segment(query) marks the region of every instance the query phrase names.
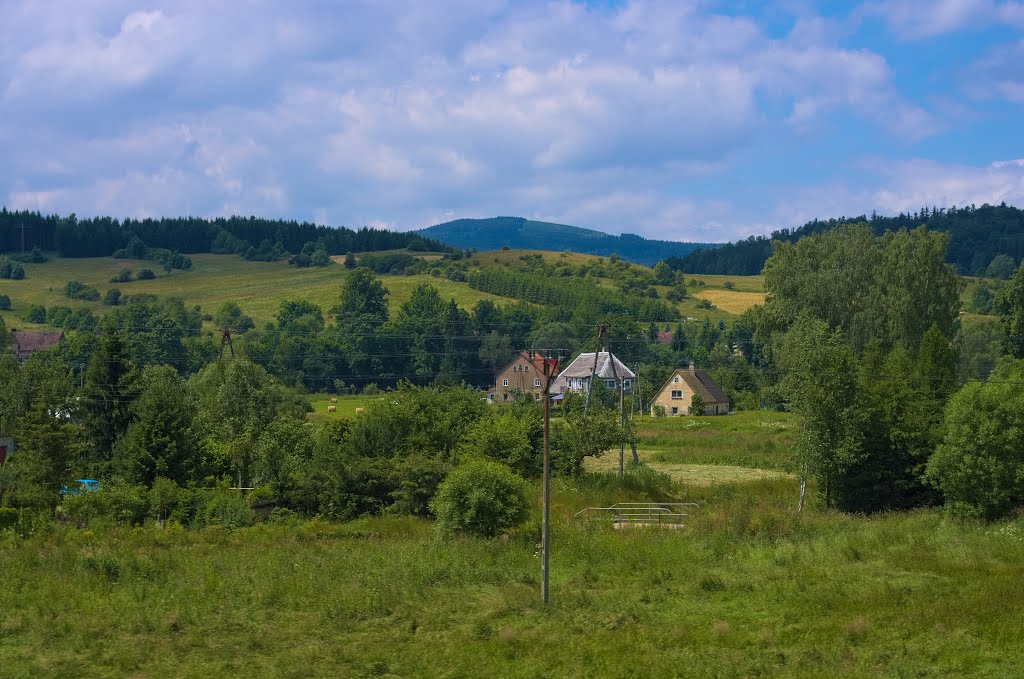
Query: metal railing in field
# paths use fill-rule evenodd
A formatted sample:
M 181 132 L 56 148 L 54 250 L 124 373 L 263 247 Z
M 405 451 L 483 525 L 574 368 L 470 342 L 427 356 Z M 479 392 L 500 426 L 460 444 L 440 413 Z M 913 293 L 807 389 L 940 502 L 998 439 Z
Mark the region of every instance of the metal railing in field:
M 576 513 L 573 518 L 609 522 L 616 527 L 627 525 L 646 525 L 679 526 L 691 512 L 686 510 L 699 508 L 698 503 L 617 503 L 609 507 L 588 507 Z

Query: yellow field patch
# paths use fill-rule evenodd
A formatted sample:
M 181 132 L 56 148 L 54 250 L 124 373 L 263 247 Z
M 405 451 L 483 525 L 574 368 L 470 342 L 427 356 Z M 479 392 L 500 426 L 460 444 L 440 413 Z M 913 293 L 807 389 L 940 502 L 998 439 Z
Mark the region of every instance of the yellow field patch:
M 755 305 L 765 303 L 765 292 L 744 292 L 732 290 L 714 290 L 702 290 L 691 293 L 693 297 L 709 301 L 723 311 L 734 314 L 740 314 Z

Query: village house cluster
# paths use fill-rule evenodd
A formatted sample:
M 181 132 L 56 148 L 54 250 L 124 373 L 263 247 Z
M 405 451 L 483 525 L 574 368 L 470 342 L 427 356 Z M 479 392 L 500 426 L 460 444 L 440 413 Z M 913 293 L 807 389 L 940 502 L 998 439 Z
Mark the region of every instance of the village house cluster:
M 719 385 L 704 371 L 691 364 L 688 368 L 675 370 L 657 393 L 650 405 L 650 415 L 655 416 L 695 415 L 694 396 L 703 415 L 722 415 L 730 413 L 730 401 Z M 581 353 L 556 375 L 551 384 L 550 395 L 552 404 L 559 404 L 567 393 L 588 394 L 595 380 L 600 380 L 604 387 L 617 393 L 630 394 L 637 382 L 637 375 L 610 351 Z M 488 402 L 508 402 L 524 396 L 538 400 L 543 399 L 544 387 L 543 359 L 524 351 L 519 354 L 497 374 L 494 386 L 487 393 Z

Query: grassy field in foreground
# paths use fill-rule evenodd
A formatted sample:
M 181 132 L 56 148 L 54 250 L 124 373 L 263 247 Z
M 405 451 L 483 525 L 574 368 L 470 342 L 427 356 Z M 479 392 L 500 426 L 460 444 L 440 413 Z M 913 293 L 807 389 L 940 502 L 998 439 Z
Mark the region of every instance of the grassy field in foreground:
M 619 530 L 563 520 L 569 507 L 613 501 L 624 493 L 587 480 L 554 483 L 556 510 L 552 534 L 551 603 L 545 608 L 539 602 L 539 563 L 533 531 L 497 541 L 440 539 L 427 522 L 411 519 L 373 519 L 338 525 L 315 522 L 286 526 L 263 525 L 230 533 L 216 529 L 63 530 L 23 541 L 0 531 L 0 668 L 5 679 L 64 677 L 218 677 L 223 676 L 318 677 L 1012 677 L 1024 675 L 1024 609 L 1017 605 L 1024 572 L 1024 520 L 990 527 L 949 523 L 937 510 L 864 518 L 808 511 L 799 517 L 791 511 L 792 483 L 770 482 L 693 488 L 689 496 L 703 507 L 682 530 Z

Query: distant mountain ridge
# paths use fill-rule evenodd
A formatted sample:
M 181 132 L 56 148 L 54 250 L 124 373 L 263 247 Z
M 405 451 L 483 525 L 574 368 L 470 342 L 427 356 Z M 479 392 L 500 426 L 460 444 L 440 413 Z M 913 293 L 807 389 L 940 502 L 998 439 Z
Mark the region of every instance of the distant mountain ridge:
M 459 219 L 414 231 L 418 235 L 464 249 L 491 250 L 502 248 L 552 250 L 604 256 L 616 254 L 625 260 L 650 266 L 668 257 L 682 257 L 698 249 L 712 248 L 718 245 L 647 239 L 633 234 L 613 235 L 598 231 L 569 225 L 529 220 L 519 217 L 503 217 L 478 219 Z

